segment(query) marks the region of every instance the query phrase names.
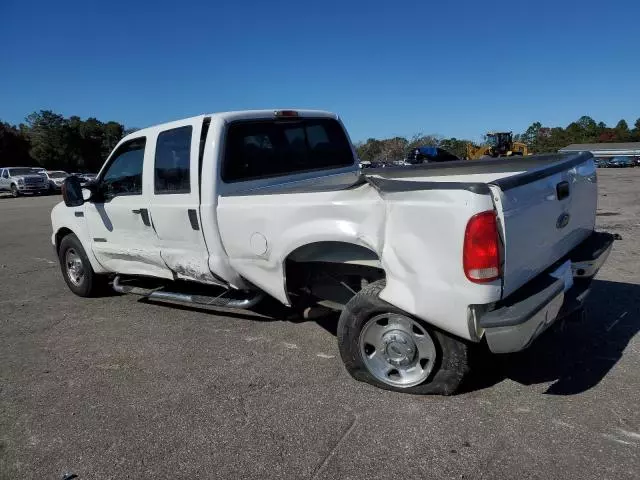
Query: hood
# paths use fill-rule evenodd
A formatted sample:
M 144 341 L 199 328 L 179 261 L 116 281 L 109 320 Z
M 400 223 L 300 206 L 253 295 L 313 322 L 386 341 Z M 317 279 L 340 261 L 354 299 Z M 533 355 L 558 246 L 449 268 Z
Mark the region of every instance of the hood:
M 29 179 L 30 180 L 36 180 L 45 181 L 46 179 L 43 175 L 37 174 L 28 174 L 26 175 L 20 175 L 12 176 L 13 179 L 21 180 L 25 180 Z

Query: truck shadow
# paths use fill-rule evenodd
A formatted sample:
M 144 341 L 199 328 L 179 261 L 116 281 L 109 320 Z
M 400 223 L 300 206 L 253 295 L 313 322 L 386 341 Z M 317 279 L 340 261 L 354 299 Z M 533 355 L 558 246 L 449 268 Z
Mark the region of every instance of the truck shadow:
M 507 378 L 524 385 L 553 382 L 544 393 L 552 395 L 574 395 L 585 391 L 597 385 L 621 358 L 626 347 L 640 329 L 640 285 L 600 280 L 594 280 L 591 292 L 586 303 L 584 316 L 576 315 L 556 324 L 535 341 L 531 347 L 521 353 L 502 355 L 491 355 L 482 347 L 475 353 L 481 357 L 479 367 L 470 377 L 461 394 L 489 387 Z
M 577 315 L 555 324 L 535 341 L 532 346 L 522 352 L 502 355 L 489 354 L 486 344 L 482 343 L 472 350 L 474 369 L 458 393 L 463 394 L 491 387 L 507 379 L 526 385 L 553 382 L 544 393 L 552 395 L 573 395 L 586 391 L 595 386 L 602 380 L 621 358 L 626 347 L 640 329 L 640 285 L 600 280 L 594 280 L 585 308 L 586 314 L 582 316 Z M 283 306 L 275 300 L 268 299 L 250 311 L 222 309 L 153 301 L 154 305 L 215 315 L 261 322 L 286 321 L 294 323 L 313 322 L 335 337 L 339 314 L 332 314 L 311 320 L 302 319 L 298 312 Z M 143 303 L 149 300 L 139 299 Z

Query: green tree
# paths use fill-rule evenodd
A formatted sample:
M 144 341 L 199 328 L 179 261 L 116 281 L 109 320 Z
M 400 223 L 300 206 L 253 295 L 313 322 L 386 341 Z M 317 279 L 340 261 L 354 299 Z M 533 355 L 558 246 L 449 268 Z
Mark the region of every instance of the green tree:
M 410 140 L 408 140 L 407 148 L 407 152 L 418 147 L 429 146 L 438 147 L 442 139 L 440 136 L 432 134 L 430 135 L 425 135 L 421 133 L 413 135 Z
M 466 154 L 466 148 L 469 141 L 462 139 L 458 139 L 454 137 L 450 138 L 441 140 L 439 147 L 457 156 L 458 158 L 463 159 Z
M 375 161 L 380 157 L 382 149 L 382 143 L 378 140 L 373 138 L 369 138 L 366 142 L 357 144 L 356 149 L 360 160 L 367 161 Z
M 622 142 L 628 141 L 631 137 L 631 133 L 628 126 L 627 122 L 622 118 L 617 124 L 614 129 L 616 137 L 615 141 Z
M 16 127 L 7 123 L 0 122 L 0 165 L 31 165 L 34 163 L 29 153 L 30 147 L 28 138 Z
M 635 121 L 634 125 L 634 129 L 632 131 L 632 139 L 635 141 L 640 141 L 640 118 L 639 118 Z
M 63 116 L 47 110 L 42 110 L 39 112 L 35 112 L 31 114 L 26 118 L 31 146 L 31 155 L 36 162 L 43 167 L 55 169 L 68 165 L 69 161 L 66 156 L 68 147 L 68 141 L 67 122 Z
M 539 136 L 542 125 L 540 122 L 535 122 L 529 126 L 522 136 L 520 140 L 526 144 L 530 148 L 534 149 Z

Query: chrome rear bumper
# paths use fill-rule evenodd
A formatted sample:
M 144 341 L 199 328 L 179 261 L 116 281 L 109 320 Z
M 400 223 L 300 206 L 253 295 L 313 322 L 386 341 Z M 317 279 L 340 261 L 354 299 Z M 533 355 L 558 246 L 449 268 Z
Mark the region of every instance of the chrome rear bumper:
M 478 324 L 483 328 L 490 350 L 495 353 L 508 353 L 522 350 L 527 347 L 556 320 L 563 317 L 580 308 L 589 292 L 591 281 L 608 257 L 613 245 L 613 235 L 601 232 L 594 233 L 548 271 L 540 275 L 511 295 L 497 304 L 495 309 L 480 317 Z M 562 265 L 568 261 L 572 263 L 573 285 L 569 286 L 566 281 L 554 274 L 558 265 Z

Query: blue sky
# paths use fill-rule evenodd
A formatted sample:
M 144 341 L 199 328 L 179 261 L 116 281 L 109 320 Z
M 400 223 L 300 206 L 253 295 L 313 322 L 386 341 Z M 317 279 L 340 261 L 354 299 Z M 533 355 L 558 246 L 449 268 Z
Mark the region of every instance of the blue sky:
M 51 109 L 63 114 L 119 121 L 136 128 L 200 113 L 249 108 L 304 107 L 331 110 L 340 113 L 354 140 L 398 135 L 409 136 L 418 132 L 477 139 L 487 130 L 506 129 L 521 132 L 535 120 L 549 126 L 564 125 L 586 114 L 612 125 L 624 117 L 631 125 L 640 115 L 640 1 L 579 1 L 436 1 L 324 0 L 320 2 L 264 0 L 154 2 L 26 1 L 0 0 L 0 39 L 4 45 L 0 70 L 0 120 L 18 123 L 33 110 Z

